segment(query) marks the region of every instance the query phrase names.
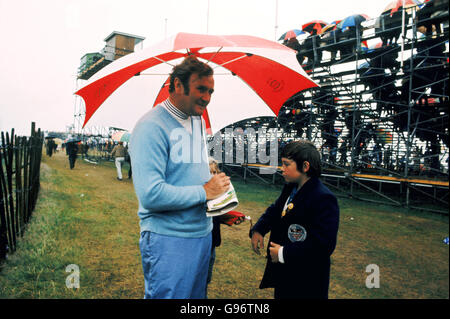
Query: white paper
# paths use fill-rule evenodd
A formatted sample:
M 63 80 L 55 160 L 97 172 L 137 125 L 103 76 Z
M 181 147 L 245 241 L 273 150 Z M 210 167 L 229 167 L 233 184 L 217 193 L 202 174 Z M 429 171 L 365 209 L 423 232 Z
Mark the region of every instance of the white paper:
M 233 186 L 230 181 L 230 186 L 228 190 L 219 197 L 212 200 L 207 201 L 207 209 L 206 216 L 211 217 L 222 215 L 232 210 L 238 206 L 238 200 Z

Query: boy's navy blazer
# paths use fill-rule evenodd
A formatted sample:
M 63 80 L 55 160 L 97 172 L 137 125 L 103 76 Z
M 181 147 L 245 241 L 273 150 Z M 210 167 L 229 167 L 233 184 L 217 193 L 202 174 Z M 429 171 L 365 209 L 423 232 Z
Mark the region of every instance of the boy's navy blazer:
M 292 201 L 293 207 L 282 217 L 283 208 L 290 194 L 297 184 L 286 184 L 277 200 L 269 207 L 250 231 L 250 236 L 254 230 L 265 236 L 270 230 L 271 234 L 267 246 L 268 260 L 260 288 L 276 287 L 288 297 L 297 298 L 327 298 L 328 294 L 330 267 L 330 257 L 335 248 L 339 221 L 339 209 L 336 197 L 318 178 L 312 176 L 295 195 Z M 285 263 L 271 263 L 269 251 L 270 241 L 283 246 L 283 255 Z

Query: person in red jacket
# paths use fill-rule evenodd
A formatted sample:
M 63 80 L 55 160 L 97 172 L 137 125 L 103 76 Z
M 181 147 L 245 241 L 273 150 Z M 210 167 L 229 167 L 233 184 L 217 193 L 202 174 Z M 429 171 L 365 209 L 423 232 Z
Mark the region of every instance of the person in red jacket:
M 253 250 L 259 254 L 259 249 L 264 247 L 264 235 L 270 232 L 269 244 L 267 248 L 267 255 L 268 259 L 263 277 L 260 285 L 260 289 L 273 287 L 275 299 L 295 298 L 327 299 L 328 295 L 330 271 L 330 257 L 335 248 L 336 244 L 339 220 L 339 209 L 336 197 L 319 179 L 321 172 L 320 154 L 311 142 L 302 140 L 289 143 L 281 152 L 282 168 L 283 175 L 287 183 L 284 187 L 278 199 L 271 205 L 267 209 L 250 231 L 251 242 Z

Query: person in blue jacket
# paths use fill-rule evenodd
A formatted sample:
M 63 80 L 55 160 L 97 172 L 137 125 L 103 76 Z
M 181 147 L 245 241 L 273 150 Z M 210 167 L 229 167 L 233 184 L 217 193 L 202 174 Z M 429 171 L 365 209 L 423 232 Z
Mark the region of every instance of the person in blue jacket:
M 278 199 L 271 205 L 267 209 L 250 231 L 251 242 L 253 250 L 259 254 L 259 248 L 264 249 L 264 236 L 270 231 L 269 244 L 267 248 L 267 255 L 268 259 L 263 277 L 260 285 L 260 289 L 273 287 L 275 299 L 296 298 L 327 299 L 328 295 L 330 272 L 330 257 L 335 249 L 339 222 L 339 209 L 336 197 L 319 179 L 321 172 L 320 154 L 311 142 L 303 140 L 288 143 L 281 153 L 283 177 L 287 183 L 284 187 Z

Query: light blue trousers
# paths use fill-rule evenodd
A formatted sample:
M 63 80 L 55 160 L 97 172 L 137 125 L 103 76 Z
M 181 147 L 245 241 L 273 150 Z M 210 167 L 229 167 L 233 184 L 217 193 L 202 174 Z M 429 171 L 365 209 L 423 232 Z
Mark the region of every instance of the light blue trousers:
M 146 231 L 141 233 L 140 242 L 140 246 L 145 284 L 145 299 L 202 299 L 206 298 L 206 290 L 208 270 L 212 243 L 211 234 L 201 238 L 182 238 L 162 235 Z

